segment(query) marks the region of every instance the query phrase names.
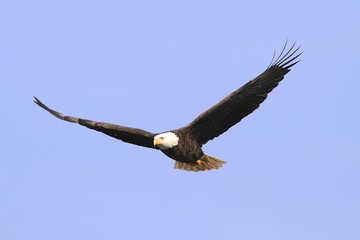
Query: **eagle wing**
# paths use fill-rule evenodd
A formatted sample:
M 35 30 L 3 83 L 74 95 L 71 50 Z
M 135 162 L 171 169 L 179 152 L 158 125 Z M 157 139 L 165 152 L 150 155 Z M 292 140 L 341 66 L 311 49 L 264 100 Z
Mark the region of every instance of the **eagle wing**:
M 145 131 L 141 129 L 127 127 L 108 123 L 100 122 L 68 116 L 61 113 L 53 110 L 48 107 L 35 97 L 35 103 L 56 117 L 62 120 L 70 122 L 77 123 L 88 128 L 101 132 L 110 136 L 116 138 L 125 142 L 130 143 L 141 146 L 151 148 L 156 148 L 153 144 L 153 138 L 155 134 Z
M 290 68 L 300 61 L 296 60 L 302 53 L 296 54 L 300 47 L 295 48 L 295 44 L 286 52 L 286 44 L 278 57 L 274 60 L 275 54 L 268 68 L 263 73 L 240 88 L 230 94 L 217 104 L 200 115 L 185 128 L 192 133 L 198 143 L 202 145 L 223 133 L 254 111 L 265 100 L 267 96 L 278 84 L 290 70 Z

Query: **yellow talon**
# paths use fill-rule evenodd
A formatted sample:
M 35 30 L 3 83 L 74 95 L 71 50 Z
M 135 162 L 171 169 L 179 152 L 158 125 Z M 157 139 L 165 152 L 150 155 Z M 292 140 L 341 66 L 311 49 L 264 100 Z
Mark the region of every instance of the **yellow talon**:
M 203 163 L 202 160 L 197 160 L 197 164 L 200 165 L 204 164 Z

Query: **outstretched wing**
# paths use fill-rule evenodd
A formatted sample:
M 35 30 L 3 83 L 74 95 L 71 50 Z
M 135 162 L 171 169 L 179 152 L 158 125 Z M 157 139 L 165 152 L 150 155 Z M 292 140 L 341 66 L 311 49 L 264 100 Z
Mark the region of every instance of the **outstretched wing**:
M 76 117 L 66 116 L 59 112 L 53 110 L 48 107 L 35 97 L 35 103 L 56 117 L 62 120 L 70 122 L 77 123 L 81 125 L 97 131 L 101 132 L 110 136 L 116 138 L 125 142 L 145 147 L 154 148 L 153 141 L 154 134 L 140 129 L 135 128 L 131 128 L 113 124 L 77 118 Z
M 185 128 L 190 131 L 200 145 L 202 145 L 225 132 L 231 127 L 258 108 L 261 103 L 265 100 L 267 96 L 278 84 L 290 70 L 290 68 L 300 61 L 295 60 L 302 54 L 300 53 L 296 54 L 300 47 L 295 48 L 295 44 L 286 52 L 286 44 L 277 59 L 271 61 L 270 65 L 263 73 L 240 88 L 227 96 L 217 104 L 197 117 L 196 119 L 187 126 Z

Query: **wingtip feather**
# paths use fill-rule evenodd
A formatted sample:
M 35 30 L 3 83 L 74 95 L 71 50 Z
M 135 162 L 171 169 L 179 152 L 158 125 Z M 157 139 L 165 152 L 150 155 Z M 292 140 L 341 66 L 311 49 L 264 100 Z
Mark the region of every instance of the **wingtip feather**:
M 278 57 L 275 58 L 275 52 L 269 65 L 267 69 L 272 68 L 270 67 L 277 66 L 283 68 L 289 69 L 300 61 L 301 60 L 298 60 L 294 62 L 294 60 L 298 59 L 298 57 L 302 55 L 303 52 L 298 53 L 298 52 L 301 47 L 301 45 L 300 44 L 297 48 L 296 46 L 296 42 L 287 50 L 286 51 L 288 41 L 286 41 L 284 46 Z

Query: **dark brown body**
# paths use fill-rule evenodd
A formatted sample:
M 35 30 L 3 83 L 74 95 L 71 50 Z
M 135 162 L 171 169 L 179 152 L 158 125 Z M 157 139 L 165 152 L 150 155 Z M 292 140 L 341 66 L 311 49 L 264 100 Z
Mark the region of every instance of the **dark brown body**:
M 161 150 L 164 154 L 173 159 L 177 161 L 178 161 L 191 164 L 195 164 L 197 160 L 201 159 L 204 154 L 200 146 L 190 133 L 189 131 L 184 131 L 181 129 L 177 129 L 179 130 L 170 131 L 177 135 L 179 139 L 179 143 L 176 147 L 170 148 L 166 150 Z

